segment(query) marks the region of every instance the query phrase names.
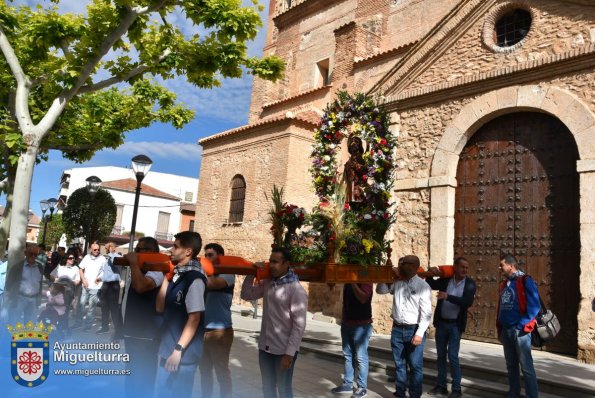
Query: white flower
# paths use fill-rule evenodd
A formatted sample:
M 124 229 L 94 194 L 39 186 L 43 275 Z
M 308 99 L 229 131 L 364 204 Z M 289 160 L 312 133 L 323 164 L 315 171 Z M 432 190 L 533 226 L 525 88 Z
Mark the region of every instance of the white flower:
M 365 214 L 364 217 L 365 220 L 369 220 L 373 217 L 369 214 Z

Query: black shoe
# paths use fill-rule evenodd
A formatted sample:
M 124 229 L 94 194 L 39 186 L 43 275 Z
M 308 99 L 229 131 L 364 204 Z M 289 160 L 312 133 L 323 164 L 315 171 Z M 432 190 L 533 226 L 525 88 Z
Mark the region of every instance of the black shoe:
M 451 394 L 448 395 L 448 398 L 459 398 L 463 396 L 462 392 L 460 391 L 452 391 Z
M 438 396 L 443 395 L 441 396 L 446 396 L 448 395 L 448 391 L 447 388 L 437 385 L 432 389 L 427 394 L 431 396 Z
M 105 328 L 103 327 L 96 332 L 98 334 L 104 334 L 109 332 L 109 328 Z

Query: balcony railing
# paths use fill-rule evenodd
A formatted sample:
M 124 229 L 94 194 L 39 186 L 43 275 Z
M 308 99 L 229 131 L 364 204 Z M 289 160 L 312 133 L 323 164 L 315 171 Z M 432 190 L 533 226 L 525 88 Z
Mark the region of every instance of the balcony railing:
M 160 232 L 156 231 L 154 237 L 158 240 L 165 240 L 172 241 L 173 239 L 173 235 L 172 233 L 164 232 Z

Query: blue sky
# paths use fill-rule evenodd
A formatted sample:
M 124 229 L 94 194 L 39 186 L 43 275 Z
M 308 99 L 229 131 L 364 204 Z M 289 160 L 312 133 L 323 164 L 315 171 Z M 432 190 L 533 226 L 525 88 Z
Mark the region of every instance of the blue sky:
M 189 85 L 182 77 L 168 81 L 163 84 L 178 95 L 178 100 L 183 102 L 196 111 L 196 118 L 182 130 L 176 130 L 171 125 L 155 124 L 148 128 L 134 131 L 128 134 L 124 144 L 116 150 L 106 150 L 98 152 L 90 161 L 80 164 L 64 159 L 58 151 L 52 151 L 49 155 L 49 160 L 36 166 L 33 179 L 30 207 L 36 214 L 40 214 L 39 200 L 58 196 L 60 178 L 63 170 L 75 167 L 110 166 L 129 167 L 131 158 L 138 154 L 145 154 L 153 160 L 152 170 L 198 178 L 200 165 L 201 148 L 196 142 L 201 138 L 223 131 L 246 124 L 248 119 L 248 114 L 253 77 L 246 74 L 242 79 L 225 79 L 221 87 L 209 90 L 201 90 Z M 261 56 L 264 45 L 268 10 L 268 1 L 259 0 L 266 7 L 261 13 L 263 26 L 255 41 L 249 44 L 249 55 Z M 69 0 L 62 0 L 59 10 L 67 12 L 83 12 L 87 1 Z M 186 22 L 181 15 L 173 16 L 172 23 L 181 22 L 183 31 L 191 32 L 195 28 Z M 48 0 L 37 1 L 21 0 L 14 3 L 40 4 L 45 5 L 49 4 Z M 0 204 L 4 205 L 6 199 L 4 195 L 0 199 Z M 250 1 L 244 0 L 244 5 L 251 5 Z

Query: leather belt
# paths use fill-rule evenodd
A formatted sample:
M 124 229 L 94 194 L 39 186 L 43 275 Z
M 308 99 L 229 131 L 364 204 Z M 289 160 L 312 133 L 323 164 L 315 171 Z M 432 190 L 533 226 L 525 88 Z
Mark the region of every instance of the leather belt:
M 393 328 L 411 328 L 416 327 L 419 325 L 417 324 L 405 324 L 401 323 L 393 322 Z

